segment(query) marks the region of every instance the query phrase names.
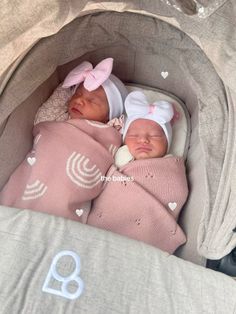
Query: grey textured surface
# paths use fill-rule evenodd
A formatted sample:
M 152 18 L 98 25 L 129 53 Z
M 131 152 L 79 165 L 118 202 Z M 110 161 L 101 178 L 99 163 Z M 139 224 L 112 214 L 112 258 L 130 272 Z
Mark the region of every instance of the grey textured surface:
M 1 265 L 0 275 L 1 292 L 0 290 L 1 314 L 18 313 L 26 314 L 51 313 L 63 314 L 68 313 L 89 313 L 93 314 L 128 313 L 134 314 L 153 313 L 184 313 L 189 314 L 210 313 L 235 313 L 236 299 L 235 301 L 236 285 L 234 280 L 224 275 L 183 260 L 138 242 L 88 226 L 39 213 L 32 215 L 29 210 L 19 211 L 12 208 L 0 207 Z M 43 286 L 54 256 L 64 250 L 69 250 L 79 255 L 81 263 L 80 271 L 78 275 L 84 283 L 84 288 L 79 298 L 72 300 L 42 291 Z M 64 276 L 69 276 L 76 266 L 69 256 L 63 256 L 56 265 L 57 272 Z M 60 291 L 60 286 L 53 282 L 48 285 Z

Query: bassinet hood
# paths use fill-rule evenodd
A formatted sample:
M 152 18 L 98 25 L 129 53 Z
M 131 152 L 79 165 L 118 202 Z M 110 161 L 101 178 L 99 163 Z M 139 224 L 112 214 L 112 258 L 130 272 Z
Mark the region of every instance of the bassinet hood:
M 186 41 L 191 39 L 197 47 L 195 55 L 196 60 L 200 50 L 204 57 L 204 63 L 193 69 L 197 77 L 194 83 L 201 86 L 203 93 L 209 96 L 209 90 L 212 82 L 212 97 L 208 108 L 199 96 L 201 108 L 206 116 L 208 112 L 212 120 L 203 119 L 200 123 L 208 123 L 207 130 L 212 132 L 211 137 L 202 131 L 201 136 L 207 138 L 204 148 L 206 153 L 207 165 L 212 169 L 206 175 L 209 192 L 214 194 L 214 201 L 217 206 L 210 205 L 210 200 L 206 200 L 206 208 L 212 209 L 203 211 L 198 234 L 198 250 L 201 255 L 210 258 L 220 258 L 230 252 L 236 245 L 236 234 L 232 231 L 236 226 L 232 226 L 235 215 L 236 193 L 236 170 L 234 166 L 236 158 L 236 148 L 233 148 L 235 140 L 235 132 L 236 74 L 236 12 L 236 4 L 234 0 L 182 0 L 118 1 L 84 1 L 70 0 L 66 1 L 56 0 L 36 0 L 32 2 L 24 1 L 17 5 L 10 1 L 2 1 L 0 5 L 1 26 L 0 69 L 0 128 L 1 133 L 1 125 L 15 108 L 8 99 L 18 102 L 19 85 L 23 80 L 18 74 L 22 63 L 30 53 L 40 46 L 40 58 L 50 67 L 52 57 L 59 60 L 60 51 L 55 51 L 55 55 L 47 57 L 47 51 L 44 45 L 39 45 L 42 39 L 49 40 L 58 35 L 63 28 L 68 26 L 80 18 L 87 17 L 86 23 L 89 23 L 89 16 L 106 12 L 120 12 L 131 13 L 141 17 L 153 18 L 162 21 L 163 30 L 169 27 L 178 31 L 176 38 L 172 38 L 177 48 L 179 42 L 183 53 L 188 50 L 182 61 L 185 65 L 185 57 L 191 55 L 189 46 L 185 47 Z M 211 105 L 216 107 L 217 100 L 222 105 L 227 98 L 227 105 L 215 109 L 217 118 L 222 117 L 222 133 L 214 134 L 214 128 L 211 129 L 210 124 L 215 123 Z M 206 146 L 217 136 L 219 137 L 218 142 L 221 146 L 219 156 L 216 147 L 212 150 Z M 37 77 L 35 73 L 27 72 L 27 79 L 29 83 Z M 16 90 L 16 96 L 12 90 L 11 95 L 7 96 L 14 77 L 14 82 L 13 86 Z M 64 55 L 64 62 L 58 66 L 68 63 L 74 59 Z M 110 35 L 112 43 L 113 33 L 109 34 L 109 25 L 105 25 L 105 33 Z M 208 77 L 209 63 L 214 73 Z M 86 49 L 82 45 L 81 50 L 80 56 L 86 53 Z M 21 103 L 29 96 L 22 93 Z M 214 176 L 218 176 L 218 184 L 214 186 Z M 218 242 L 223 238 L 221 247 L 217 248 Z M 188 73 L 188 59 L 186 59 L 186 73 Z M 213 84 L 215 75 L 217 79 L 217 84 Z M 89 33 L 84 32 L 85 41 Z M 29 57 L 28 66 L 33 61 Z M 90 47 L 93 51 L 93 43 L 91 42 Z M 54 71 L 56 67 L 51 70 L 50 76 Z M 163 38 L 161 44 L 166 45 Z M 72 51 L 72 47 L 68 47 L 68 51 Z M 152 47 L 150 42 L 150 52 Z M 205 81 L 207 86 L 203 86 Z
M 178 28 L 191 37 L 201 48 L 211 61 L 225 84 L 232 88 L 232 90 L 236 91 L 236 72 L 232 70 L 236 67 L 236 55 L 235 51 L 236 43 L 236 32 L 234 32 L 236 24 L 236 4 L 234 0 L 167 0 L 137 1 L 133 0 L 125 1 L 78 1 L 74 0 L 62 1 L 58 0 L 46 1 L 45 0 L 39 1 L 37 0 L 31 3 L 24 1 L 17 5 L 15 3 L 7 1 L 2 1 L 0 5 L 1 27 L 0 68 L 1 82 L 4 86 L 11 72 L 14 68 L 14 63 L 18 63 L 31 47 L 40 39 L 55 34 L 63 27 L 79 16 L 104 11 L 131 12 L 156 17 Z

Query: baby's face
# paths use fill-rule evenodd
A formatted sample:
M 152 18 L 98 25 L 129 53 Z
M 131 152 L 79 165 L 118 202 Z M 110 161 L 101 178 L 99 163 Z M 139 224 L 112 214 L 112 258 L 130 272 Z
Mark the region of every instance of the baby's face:
M 168 144 L 165 134 L 162 128 L 155 122 L 151 120 L 143 119 L 137 119 L 131 123 L 126 134 L 125 139 L 125 143 L 128 147 L 130 152 L 135 159 L 144 159 L 149 158 L 162 157 L 166 154 L 167 150 Z
M 68 111 L 71 119 L 85 119 L 97 121 L 104 123 L 108 121 L 109 117 L 109 106 L 107 98 L 104 90 L 102 86 L 93 91 L 89 92 L 84 88 L 83 84 L 80 84 L 75 93 L 71 98 L 68 103 Z

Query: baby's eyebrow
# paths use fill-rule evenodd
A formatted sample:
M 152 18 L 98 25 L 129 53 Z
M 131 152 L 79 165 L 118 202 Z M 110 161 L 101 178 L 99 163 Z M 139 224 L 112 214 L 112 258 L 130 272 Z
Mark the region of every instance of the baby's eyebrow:
M 156 134 L 163 134 L 163 131 L 161 129 L 160 131 L 150 132 L 149 134 L 155 135 Z

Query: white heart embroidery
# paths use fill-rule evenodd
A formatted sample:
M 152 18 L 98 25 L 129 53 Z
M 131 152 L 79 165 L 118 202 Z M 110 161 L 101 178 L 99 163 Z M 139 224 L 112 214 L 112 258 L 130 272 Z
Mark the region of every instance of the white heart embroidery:
M 81 217 L 84 211 L 83 209 L 76 209 L 76 211 L 75 211 L 78 217 L 79 216 L 80 218 L 80 215 Z
M 30 165 L 32 166 L 36 161 L 36 158 L 34 157 L 29 157 L 28 156 L 27 161 L 29 164 Z
M 169 73 L 167 71 L 165 72 L 161 72 L 161 76 L 165 79 L 167 78 Z
M 169 202 L 168 205 L 169 208 L 173 211 L 176 209 L 177 205 L 177 203 L 175 202 Z

